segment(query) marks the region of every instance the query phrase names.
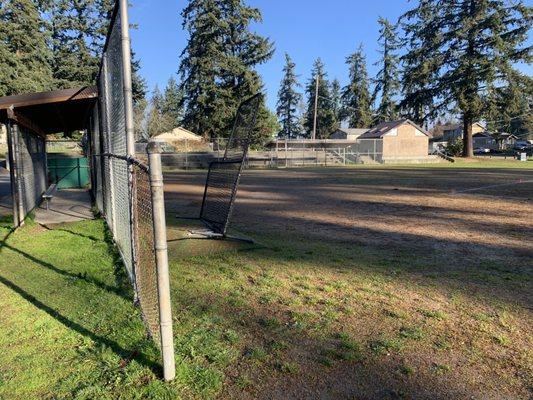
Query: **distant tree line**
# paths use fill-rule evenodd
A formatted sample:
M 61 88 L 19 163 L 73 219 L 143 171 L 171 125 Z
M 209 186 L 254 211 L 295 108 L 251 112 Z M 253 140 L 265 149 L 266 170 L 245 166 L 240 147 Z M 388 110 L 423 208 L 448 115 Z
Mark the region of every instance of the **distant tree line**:
M 99 72 L 100 62 L 114 4 L 113 0 L 0 0 L 0 96 L 94 85 Z M 140 64 L 132 52 L 133 88 L 134 101 L 136 109 L 146 107 L 146 82 L 139 76 Z
M 530 63 L 532 59 L 532 47 L 527 45 L 527 37 L 532 25 L 532 8 L 525 6 L 523 1 L 487 0 L 419 0 L 417 6 L 400 17 L 396 25 L 381 17 L 378 21 L 380 27 L 378 73 L 372 80 L 368 75 L 366 60 L 362 45 L 346 59 L 349 72 L 349 83 L 342 88 L 340 107 L 338 103 L 339 81 L 329 82 L 321 59 L 316 61 L 306 88 L 307 108 L 303 115 L 296 113 L 297 105 L 302 99 L 294 63 L 288 54 L 278 97 L 277 113 L 281 126 L 279 136 L 292 138 L 299 136 L 310 137 L 314 124 L 316 82 L 318 78 L 317 138 L 328 138 L 343 122 L 351 128 L 366 128 L 384 121 L 406 117 L 423 126 L 440 118 L 456 114 L 464 125 L 464 155 L 472 156 L 472 123 L 484 119 L 489 129 L 509 131 L 518 134 L 532 132 L 533 78 L 519 72 L 515 66 L 521 62 Z
M 337 79 L 330 81 L 322 61 L 317 59 L 305 87 L 301 86 L 294 61 L 287 55 L 275 115 L 262 103 L 255 136 L 258 143 L 277 134 L 283 137 L 310 136 L 315 127 L 315 103 L 317 104 L 316 133 L 318 138 L 327 138 L 343 124 L 353 128 L 366 128 L 381 122 L 398 118 L 408 118 L 423 125 L 451 115 L 460 116 L 465 128 L 465 155 L 472 155 L 471 123 L 484 118 L 492 129 L 521 133 L 532 129 L 531 105 L 533 101 L 533 79 L 514 68 L 520 62 L 531 63 L 532 53 L 526 39 L 532 23 L 532 9 L 519 0 L 419 0 L 414 8 L 400 17 L 396 24 L 380 17 L 378 72 L 374 78 L 369 76 L 364 48 L 360 46 L 346 58 L 349 80 L 343 87 Z M 150 99 L 146 99 L 146 83 L 139 74 L 140 65 L 133 54 L 135 120 L 137 136 L 153 136 L 181 125 L 207 138 L 228 136 L 237 107 L 242 100 L 264 89 L 257 67 L 271 59 L 275 47 L 270 39 L 253 32 L 250 25 L 262 22 L 261 10 L 247 5 L 245 0 L 189 0 L 181 14 L 184 29 L 188 34 L 187 44 L 179 56 L 179 68 L 162 92 L 156 87 Z M 114 1 L 110 0 L 5 0 L 0 2 L 0 96 L 22 93 L 94 84 Z

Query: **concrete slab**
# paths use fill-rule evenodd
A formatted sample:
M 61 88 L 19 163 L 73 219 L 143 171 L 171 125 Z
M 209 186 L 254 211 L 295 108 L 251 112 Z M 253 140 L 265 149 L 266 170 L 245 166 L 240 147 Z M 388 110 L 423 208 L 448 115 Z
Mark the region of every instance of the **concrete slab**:
M 42 203 L 39 208 L 35 210 L 35 219 L 37 223 L 44 225 L 59 224 L 59 223 L 74 222 L 90 219 L 94 219 L 91 209 L 91 198 L 88 190 L 84 189 L 66 189 L 56 191 L 52 200 L 50 201 L 48 210 L 46 210 L 46 204 Z

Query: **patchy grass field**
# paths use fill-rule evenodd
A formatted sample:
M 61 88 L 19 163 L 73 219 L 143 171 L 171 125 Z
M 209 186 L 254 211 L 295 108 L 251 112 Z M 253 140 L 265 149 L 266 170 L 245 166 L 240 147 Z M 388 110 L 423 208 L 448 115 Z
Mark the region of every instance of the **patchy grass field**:
M 227 368 L 205 356 L 205 363 L 221 374 L 220 396 L 224 398 L 370 398 L 476 399 L 527 398 L 531 396 L 533 349 L 532 289 L 533 251 L 531 216 L 533 211 L 533 168 L 519 168 L 525 164 L 496 162 L 466 163 L 450 167 L 434 166 L 246 171 L 235 211 L 234 233 L 257 239 L 257 246 L 248 247 L 232 243 L 183 240 L 183 220 L 176 219 L 171 234 L 172 283 L 177 321 L 195 321 L 196 329 L 216 335 L 228 350 Z M 176 215 L 195 215 L 200 207 L 204 171 L 167 175 L 167 212 Z M 176 331 L 190 330 L 186 324 L 176 324 Z
M 257 245 L 186 239 L 186 222 L 175 217 L 197 215 L 206 172 L 168 173 L 166 188 L 175 338 L 178 378 L 169 385 L 157 380 L 159 359 L 154 345 L 147 338 L 137 310 L 132 304 L 132 294 L 101 221 L 91 221 L 45 229 L 32 223 L 13 234 L 5 221 L 0 227 L 0 284 L 0 399 L 174 399 L 178 398 L 353 399 L 529 399 L 532 394 L 533 337 L 532 232 L 533 168 L 518 169 L 526 163 L 489 163 L 454 166 L 390 167 L 246 171 L 234 215 L 234 233 L 255 238 Z

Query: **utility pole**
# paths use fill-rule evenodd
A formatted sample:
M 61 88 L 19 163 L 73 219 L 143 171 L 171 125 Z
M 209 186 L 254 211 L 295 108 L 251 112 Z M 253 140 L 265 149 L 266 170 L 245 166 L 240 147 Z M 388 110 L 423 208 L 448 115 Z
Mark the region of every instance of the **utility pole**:
M 317 72 L 316 79 L 315 97 L 314 114 L 314 119 L 313 130 L 312 139 L 314 140 L 316 139 L 317 127 L 317 121 L 318 101 L 319 81 L 319 75 Z

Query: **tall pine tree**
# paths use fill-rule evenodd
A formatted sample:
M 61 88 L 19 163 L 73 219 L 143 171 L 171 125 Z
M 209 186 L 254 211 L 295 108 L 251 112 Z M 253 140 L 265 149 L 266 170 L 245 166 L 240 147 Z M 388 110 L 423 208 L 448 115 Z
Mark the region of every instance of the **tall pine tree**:
M 401 58 L 402 69 L 401 74 L 401 89 L 403 98 L 399 105 L 401 114 L 422 126 L 430 120 L 439 117 L 439 107 L 435 106 L 437 89 L 435 84 L 438 80 L 439 71 L 442 64 L 444 55 L 437 52 L 442 38 L 439 29 L 434 29 L 433 23 L 442 24 L 436 12 L 438 6 L 433 0 L 420 0 L 419 6 L 415 9 L 410 11 L 399 19 L 404 33 L 402 44 L 408 50 Z M 417 20 L 416 24 L 411 22 Z M 427 56 L 432 53 L 432 57 Z
M 53 55 L 53 69 L 57 87 L 64 88 L 94 84 L 98 71 L 100 56 L 97 52 L 101 27 L 99 23 L 96 0 L 54 0 L 51 12 Z
M 5 0 L 0 3 L 0 96 L 48 90 L 53 87 L 53 81 L 51 63 L 51 53 L 47 44 L 49 40 L 45 26 L 45 22 L 41 15 L 38 2 L 33 0 Z
M 312 76 L 306 88 L 308 103 L 305 119 L 305 126 L 308 137 L 311 137 L 314 128 L 316 89 L 316 81 L 318 78 L 318 93 L 316 127 L 316 139 L 326 139 L 335 131 L 337 124 L 331 95 L 330 84 L 327 79 L 327 75 L 324 69 L 324 65 L 319 57 L 315 62 L 312 71 Z
M 483 117 L 490 109 L 491 100 L 487 93 L 490 88 L 501 85 L 515 71 L 514 64 L 518 62 L 528 62 L 532 60 L 531 48 L 526 45 L 527 36 L 532 24 L 532 9 L 525 6 L 523 1 L 510 2 L 505 0 L 452 0 L 444 2 L 437 0 L 425 0 L 432 6 L 433 14 L 430 18 L 432 28 L 438 31 L 439 42 L 432 48 L 424 49 L 426 57 L 433 58 L 437 64 L 434 82 L 432 86 L 432 96 L 440 102 L 433 109 L 442 109 L 452 104 L 460 110 L 464 134 L 464 148 L 463 155 L 469 157 L 473 155 L 472 124 Z M 406 15 L 407 21 L 404 25 L 408 31 L 413 30 L 412 26 L 419 23 L 419 6 Z
M 398 40 L 396 31 L 396 27 L 385 18 L 379 18 L 378 22 L 380 26 L 380 35 L 379 39 L 381 59 L 377 64 L 381 67 L 374 81 L 375 86 L 373 96 L 373 103 L 380 95 L 380 100 L 376 110 L 374 121 L 376 124 L 382 122 L 396 120 L 398 116 L 397 105 L 395 99 L 400 88 L 399 73 L 399 58 L 396 53 L 398 46 Z
M 339 128 L 342 120 L 342 102 L 341 85 L 338 79 L 334 79 L 331 85 L 331 92 L 332 106 L 336 122 L 337 120 L 337 128 Z
M 169 126 L 168 119 L 163 112 L 164 104 L 164 96 L 161 92 L 157 85 L 156 86 L 152 94 L 149 107 L 150 107 L 148 116 L 147 125 L 147 129 L 149 137 L 153 137 L 166 132 L 169 130 Z
M 372 121 L 372 117 L 371 98 L 369 86 L 370 86 L 367 70 L 366 59 L 362 45 L 360 45 L 357 51 L 348 57 L 347 56 L 346 62 L 349 67 L 349 84 L 343 89 L 342 98 L 343 107 L 342 110 L 343 119 L 347 118 L 350 128 L 370 128 Z
M 302 95 L 296 89 L 301 86 L 298 81 L 298 77 L 295 72 L 295 64 L 287 53 L 285 55 L 286 63 L 284 69 L 283 68 L 284 76 L 278 93 L 277 114 L 281 127 L 279 134 L 280 137 L 291 139 L 295 138 L 302 133 L 302 129 L 298 113 L 298 105 L 302 99 Z
M 491 88 L 488 92 L 488 97 L 491 103 L 486 116 L 487 121 L 487 127 L 490 132 L 506 132 L 514 134 L 520 137 L 524 137 L 529 133 L 533 133 L 533 78 L 517 72 L 510 75 L 505 83 L 505 85 Z
M 255 67 L 271 58 L 274 50 L 271 42 L 250 30 L 251 23 L 261 21 L 261 14 L 258 9 L 247 6 L 243 0 L 191 0 L 182 13 L 184 29 L 189 32 L 189 38 L 181 57 L 180 69 L 181 85 L 184 95 L 183 105 L 185 109 L 184 126 L 206 137 L 223 136 L 229 133 L 233 117 L 240 101 L 262 90 L 262 83 Z M 269 125 L 269 115 L 263 104 L 258 123 L 263 132 Z
M 168 130 L 170 130 L 180 126 L 183 116 L 183 110 L 181 105 L 183 96 L 182 92 L 173 75 L 168 81 L 167 85 L 165 89 L 162 107 L 162 112 L 168 120 L 169 127 Z

